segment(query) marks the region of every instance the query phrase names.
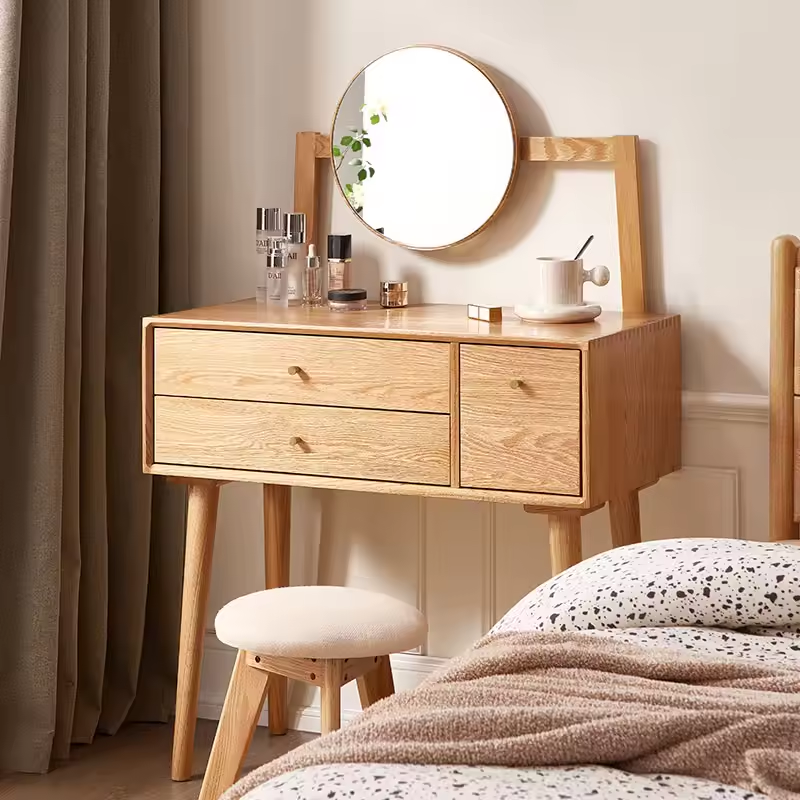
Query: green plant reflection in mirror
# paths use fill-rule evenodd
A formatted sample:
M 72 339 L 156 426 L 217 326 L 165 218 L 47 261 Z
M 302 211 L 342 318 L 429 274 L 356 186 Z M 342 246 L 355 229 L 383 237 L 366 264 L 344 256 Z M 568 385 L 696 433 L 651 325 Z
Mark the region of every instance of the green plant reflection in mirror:
M 334 166 L 338 179 L 341 168 L 347 160 L 347 166 L 357 168 L 356 177 L 349 182 L 339 182 L 344 188 L 344 194 L 348 202 L 357 214 L 363 213 L 364 189 L 364 182 L 375 175 L 375 169 L 368 157 L 368 148 L 372 147 L 367 129 L 348 125 L 348 132 L 342 136 L 339 142 L 332 145 L 332 154 L 334 161 Z M 365 102 L 359 109 L 372 126 L 388 121 L 385 104 L 381 103 L 369 107 Z
M 484 69 L 462 54 L 441 47 L 417 46 L 393 51 L 371 62 L 350 84 L 338 105 L 331 134 L 331 155 L 336 181 L 348 205 L 364 224 L 391 241 L 413 249 L 442 249 L 469 239 L 489 223 L 507 198 L 517 164 L 517 144 L 513 118 L 503 97 Z

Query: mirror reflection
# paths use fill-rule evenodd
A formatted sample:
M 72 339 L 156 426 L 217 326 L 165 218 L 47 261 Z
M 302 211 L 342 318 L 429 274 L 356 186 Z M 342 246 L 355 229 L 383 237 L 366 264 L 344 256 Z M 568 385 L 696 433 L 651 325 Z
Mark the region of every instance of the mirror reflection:
M 516 164 L 516 140 L 513 121 L 506 103 L 489 77 L 467 58 L 449 50 L 418 46 L 394 51 L 372 62 L 351 83 L 337 108 L 331 139 L 333 165 L 337 181 L 348 204 L 367 226 L 395 242 L 414 249 L 441 249 L 468 239 L 488 223 L 501 206 L 511 186 Z

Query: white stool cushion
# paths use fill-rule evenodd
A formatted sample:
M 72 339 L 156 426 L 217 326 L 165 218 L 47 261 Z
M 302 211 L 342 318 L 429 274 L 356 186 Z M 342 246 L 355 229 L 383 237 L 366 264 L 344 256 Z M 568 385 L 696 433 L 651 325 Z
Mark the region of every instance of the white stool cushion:
M 308 658 L 355 658 L 390 654 L 414 648 L 424 641 L 427 631 L 427 623 L 424 616 L 413 606 L 383 594 L 352 588 L 333 586 L 296 586 L 260 591 L 232 600 L 217 613 L 215 624 L 218 640 L 239 649 L 267 655 Z

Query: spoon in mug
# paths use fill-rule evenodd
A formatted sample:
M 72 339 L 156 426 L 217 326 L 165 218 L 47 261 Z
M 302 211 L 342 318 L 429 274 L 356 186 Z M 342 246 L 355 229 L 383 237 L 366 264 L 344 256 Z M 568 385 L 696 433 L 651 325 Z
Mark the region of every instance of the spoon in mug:
M 578 252 L 573 260 L 577 260 L 581 258 L 581 257 L 588 247 L 593 240 L 594 235 L 590 235 Z

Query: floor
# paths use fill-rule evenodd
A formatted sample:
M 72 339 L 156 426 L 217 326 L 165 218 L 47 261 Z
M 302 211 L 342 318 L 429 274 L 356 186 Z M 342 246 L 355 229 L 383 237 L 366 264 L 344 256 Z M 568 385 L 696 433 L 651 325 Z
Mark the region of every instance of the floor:
M 75 746 L 71 760 L 59 765 L 46 775 L 13 775 L 0 777 L 0 800 L 196 800 L 200 790 L 202 775 L 208 756 L 216 727 L 215 721 L 198 720 L 195 754 L 195 779 L 184 783 L 173 783 L 169 777 L 172 730 L 168 725 L 137 724 L 128 726 L 113 737 L 99 737 L 92 746 Z M 266 728 L 258 727 L 245 764 L 245 771 L 252 769 L 315 737 L 315 734 L 291 732 L 284 736 L 271 738 Z

